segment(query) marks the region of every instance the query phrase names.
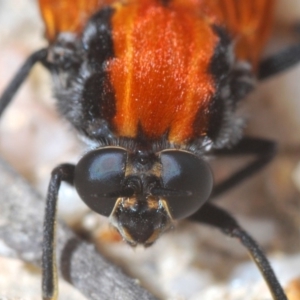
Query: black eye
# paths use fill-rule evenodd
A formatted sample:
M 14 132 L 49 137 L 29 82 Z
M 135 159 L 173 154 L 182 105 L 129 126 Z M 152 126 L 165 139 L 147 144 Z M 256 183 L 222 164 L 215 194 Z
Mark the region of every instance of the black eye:
M 188 152 L 176 150 L 169 150 L 161 153 L 162 171 L 162 177 L 163 185 L 166 190 L 173 190 L 172 195 L 163 197 L 167 200 L 171 214 L 174 219 L 178 219 L 187 217 L 191 215 L 201 207 L 211 194 L 213 183 L 213 178 L 211 170 L 208 164 L 203 160 Z M 176 190 L 179 193 L 176 195 Z
M 74 184 L 78 193 L 84 202 L 93 210 L 103 215 L 108 216 L 110 215 L 114 207 L 117 194 L 121 192 L 122 188 L 121 184 L 124 178 L 127 153 L 125 149 L 114 147 L 110 147 L 92 151 L 86 154 L 78 163 L 75 169 L 75 173 Z

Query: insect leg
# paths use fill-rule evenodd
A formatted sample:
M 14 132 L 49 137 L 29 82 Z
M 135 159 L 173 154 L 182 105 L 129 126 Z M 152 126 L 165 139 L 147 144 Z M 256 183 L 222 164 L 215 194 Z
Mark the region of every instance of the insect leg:
M 288 300 L 271 266 L 264 253 L 253 239 L 237 222 L 228 212 L 209 203 L 207 203 L 197 212 L 188 219 L 199 222 L 204 223 L 219 229 L 225 234 L 231 237 L 237 238 L 247 249 L 251 257 L 259 269 L 267 284 L 269 288 L 274 300 Z
M 255 160 L 247 164 L 246 166 L 232 174 L 231 176 L 215 186 L 212 193 L 211 198 L 214 198 L 234 187 L 260 170 L 272 160 L 276 153 L 276 143 L 272 141 L 265 139 L 256 138 L 248 137 L 244 137 L 241 141 L 232 148 L 228 149 L 224 149 L 216 150 L 212 155 L 221 156 L 254 155 L 258 157 Z
M 295 44 L 297 45 L 290 46 L 289 48 L 285 49 L 278 53 L 261 61 L 259 65 L 258 74 L 258 76 L 259 80 L 263 80 L 273 76 L 286 70 L 291 67 L 300 62 L 300 44 Z
M 62 164 L 55 168 L 52 172 L 47 194 L 45 214 L 44 221 L 43 236 L 43 240 L 42 271 L 42 288 L 43 300 L 56 300 L 58 292 L 57 275 L 56 265 L 55 248 L 55 237 L 56 211 L 59 188 L 62 181 L 69 182 L 67 183 L 73 184 L 74 170 L 76 166 L 69 164 Z
M 35 52 L 29 56 L 23 65 L 19 70 L 4 92 L 0 98 L 0 116 L 1 116 L 3 112 L 14 96 L 21 85 L 28 75 L 33 66 L 38 62 L 45 62 L 48 51 L 48 49 L 42 49 L 40 50 Z

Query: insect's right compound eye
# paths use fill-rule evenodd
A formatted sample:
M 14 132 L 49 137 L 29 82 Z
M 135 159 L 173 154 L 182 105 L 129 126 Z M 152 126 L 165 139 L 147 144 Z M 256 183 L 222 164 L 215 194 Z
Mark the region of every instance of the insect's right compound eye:
M 122 183 L 124 179 L 127 156 L 127 152 L 125 149 L 117 147 L 108 147 L 91 151 L 81 158 L 75 169 L 74 184 L 78 193 L 82 199 L 91 209 L 100 214 L 106 216 L 110 215 L 115 205 L 115 202 L 122 190 Z
M 211 193 L 213 185 L 213 179 L 212 172 L 207 162 L 203 159 L 194 155 L 194 154 L 184 151 L 178 150 L 166 150 L 161 153 L 162 171 L 162 178 L 163 186 L 166 190 L 170 190 L 174 192 L 173 195 L 165 196 L 171 214 L 174 219 L 181 219 L 190 216 L 198 210 L 208 199 Z M 176 191 L 178 192 L 176 196 Z

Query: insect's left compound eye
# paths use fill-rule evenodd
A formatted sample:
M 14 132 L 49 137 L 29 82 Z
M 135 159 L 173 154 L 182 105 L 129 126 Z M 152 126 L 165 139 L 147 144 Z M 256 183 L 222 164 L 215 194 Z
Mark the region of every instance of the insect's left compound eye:
M 191 153 L 185 151 L 173 150 L 162 151 L 160 158 L 162 165 L 162 176 L 163 186 L 166 190 L 166 195 L 162 198 L 166 199 L 171 214 L 174 219 L 186 218 L 194 213 L 203 205 L 210 195 L 213 187 L 213 178 L 211 170 L 207 162 Z M 167 191 L 171 191 L 169 196 Z
M 82 199 L 91 209 L 100 214 L 105 216 L 109 216 L 114 208 L 115 202 L 122 190 L 122 182 L 124 178 L 127 155 L 127 151 L 122 148 L 114 147 L 108 147 L 91 151 L 81 158 L 75 169 L 74 184 L 78 193 Z

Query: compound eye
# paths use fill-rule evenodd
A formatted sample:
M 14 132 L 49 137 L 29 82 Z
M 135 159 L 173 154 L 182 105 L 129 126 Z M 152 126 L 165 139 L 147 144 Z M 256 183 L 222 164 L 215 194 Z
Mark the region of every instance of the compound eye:
M 162 174 L 163 188 L 167 189 L 164 197 L 167 201 L 172 217 L 176 219 L 186 218 L 196 212 L 207 200 L 211 193 L 213 185 L 213 178 L 211 170 L 207 162 L 191 153 L 185 151 L 173 150 L 169 150 L 161 152 Z M 168 196 L 167 190 L 171 190 L 173 192 Z
M 84 202 L 93 210 L 102 215 L 109 216 L 114 208 L 115 202 L 122 190 L 122 184 L 125 174 L 125 169 L 127 157 L 127 152 L 125 149 L 116 147 L 108 147 L 91 151 L 81 158 L 75 169 L 74 185 L 78 193 Z

